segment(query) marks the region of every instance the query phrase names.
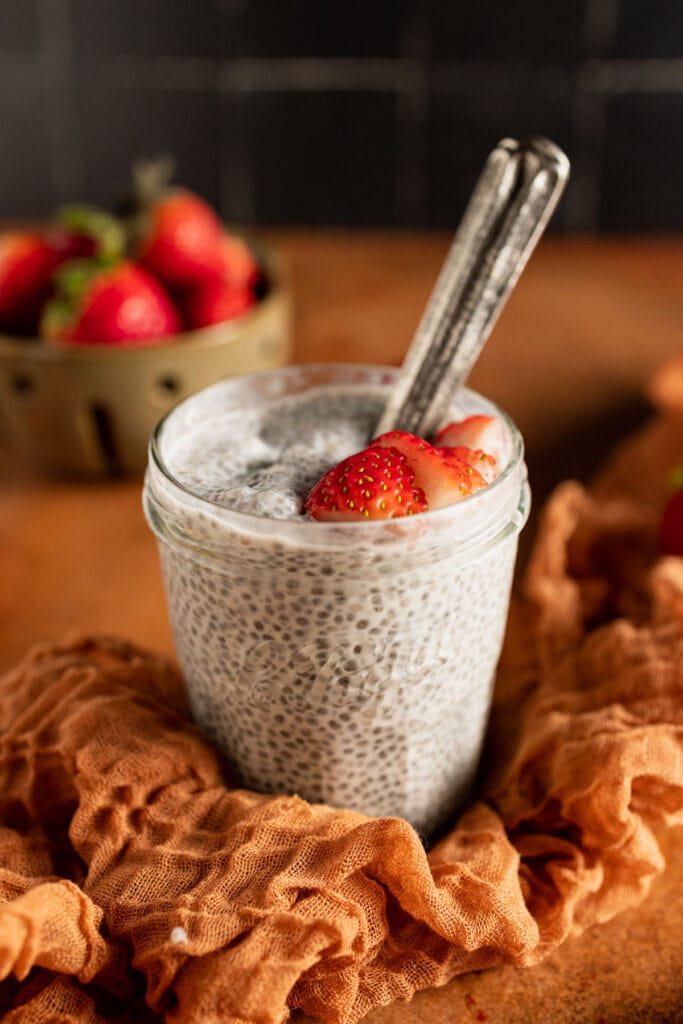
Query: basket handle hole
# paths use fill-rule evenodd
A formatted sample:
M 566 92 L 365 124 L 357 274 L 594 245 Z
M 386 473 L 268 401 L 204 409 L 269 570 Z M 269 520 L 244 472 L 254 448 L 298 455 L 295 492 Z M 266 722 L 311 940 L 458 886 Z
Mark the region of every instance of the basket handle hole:
M 29 374 L 20 371 L 13 374 L 10 378 L 10 387 L 13 394 L 22 400 L 26 400 L 30 398 L 34 395 L 36 388 L 35 380 Z
M 158 391 L 169 396 L 174 396 L 180 392 L 180 383 L 177 378 L 171 375 L 167 375 L 159 379 L 157 386 Z
M 178 378 L 170 373 L 157 379 L 151 390 L 151 396 L 155 403 L 165 406 L 173 399 L 181 393 L 181 384 Z

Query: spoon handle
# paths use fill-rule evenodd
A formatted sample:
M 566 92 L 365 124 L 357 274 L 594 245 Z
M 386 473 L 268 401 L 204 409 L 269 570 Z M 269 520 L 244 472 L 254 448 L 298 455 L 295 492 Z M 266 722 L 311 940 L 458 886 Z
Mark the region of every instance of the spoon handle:
M 555 144 L 539 136 L 524 140 L 503 139 L 491 153 L 478 180 L 405 359 L 397 381 L 373 436 L 395 429 L 405 430 L 427 438 L 441 425 L 456 390 L 464 383 L 516 282 L 550 218 L 569 176 L 569 160 Z

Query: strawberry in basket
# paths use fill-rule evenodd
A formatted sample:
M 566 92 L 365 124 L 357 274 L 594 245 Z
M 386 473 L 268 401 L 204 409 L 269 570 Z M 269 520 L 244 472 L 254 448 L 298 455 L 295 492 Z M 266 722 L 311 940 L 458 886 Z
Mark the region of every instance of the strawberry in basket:
M 49 342 L 110 345 L 142 345 L 162 340 L 177 333 L 180 328 L 180 317 L 170 297 L 161 284 L 143 269 L 127 261 L 106 265 L 93 261 L 73 261 L 64 265 L 56 275 L 57 297 L 47 305 L 41 323 L 41 334 Z
M 46 240 L 36 233 L 15 231 L 0 235 L 0 330 L 22 334 L 35 334 L 42 306 L 51 291 L 51 276 L 60 259 Z
M 133 168 L 133 216 L 131 220 L 134 257 L 167 286 L 176 289 L 183 289 L 223 276 L 223 259 L 221 251 L 223 227 L 217 214 L 207 202 L 190 190 L 170 185 L 175 163 L 170 158 L 163 157 L 157 160 L 141 161 Z
M 247 312 L 256 302 L 262 276 L 256 260 L 246 243 L 239 236 L 223 234 L 220 245 L 221 268 L 216 276 L 210 276 L 186 290 L 179 300 L 188 328 L 199 328 L 230 320 Z
M 133 220 L 134 248 L 138 261 L 163 282 L 176 297 L 188 329 L 199 328 L 232 319 L 245 313 L 256 301 L 261 274 L 258 264 L 251 251 L 242 239 L 226 233 L 218 216 L 208 203 L 189 190 L 168 186 L 173 168 L 172 162 L 163 159 L 139 164 L 134 169 L 136 212 Z

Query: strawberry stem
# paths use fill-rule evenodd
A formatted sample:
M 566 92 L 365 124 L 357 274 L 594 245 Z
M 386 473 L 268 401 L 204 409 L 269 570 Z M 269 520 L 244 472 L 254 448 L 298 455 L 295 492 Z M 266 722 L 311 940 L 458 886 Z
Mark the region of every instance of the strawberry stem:
M 139 206 L 143 208 L 158 199 L 168 188 L 175 174 L 176 166 L 174 158 L 168 154 L 163 154 L 154 158 L 139 160 L 134 163 L 132 171 L 134 196 Z
M 123 254 L 126 243 L 125 232 L 121 223 L 109 213 L 96 207 L 85 204 L 70 204 L 58 209 L 55 220 L 76 235 L 83 235 L 93 239 L 97 244 L 96 255 L 104 259 L 119 259 Z

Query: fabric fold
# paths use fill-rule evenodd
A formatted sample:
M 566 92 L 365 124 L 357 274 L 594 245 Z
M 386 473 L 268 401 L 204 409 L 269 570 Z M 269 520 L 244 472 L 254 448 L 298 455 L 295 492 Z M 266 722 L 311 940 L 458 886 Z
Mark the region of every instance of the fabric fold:
M 681 559 L 659 556 L 655 527 L 667 484 L 662 463 L 659 496 L 628 491 L 620 455 L 590 493 L 575 483 L 564 484 L 548 502 L 521 596 L 513 603 L 478 797 L 429 853 L 406 822 L 308 804 L 295 796 L 267 797 L 236 788 L 229 769 L 187 720 L 182 681 L 167 662 L 113 637 L 89 637 L 37 648 L 0 682 L 0 993 L 0 1006 L 9 1022 L 158 1020 L 188 1024 L 279 1024 L 294 1007 L 332 1024 L 353 1024 L 371 1009 L 466 972 L 498 964 L 533 965 L 566 939 L 640 901 L 664 865 L 654 829 L 683 821 L 683 571 Z M 662 452 L 681 451 L 681 422 L 671 420 Z

